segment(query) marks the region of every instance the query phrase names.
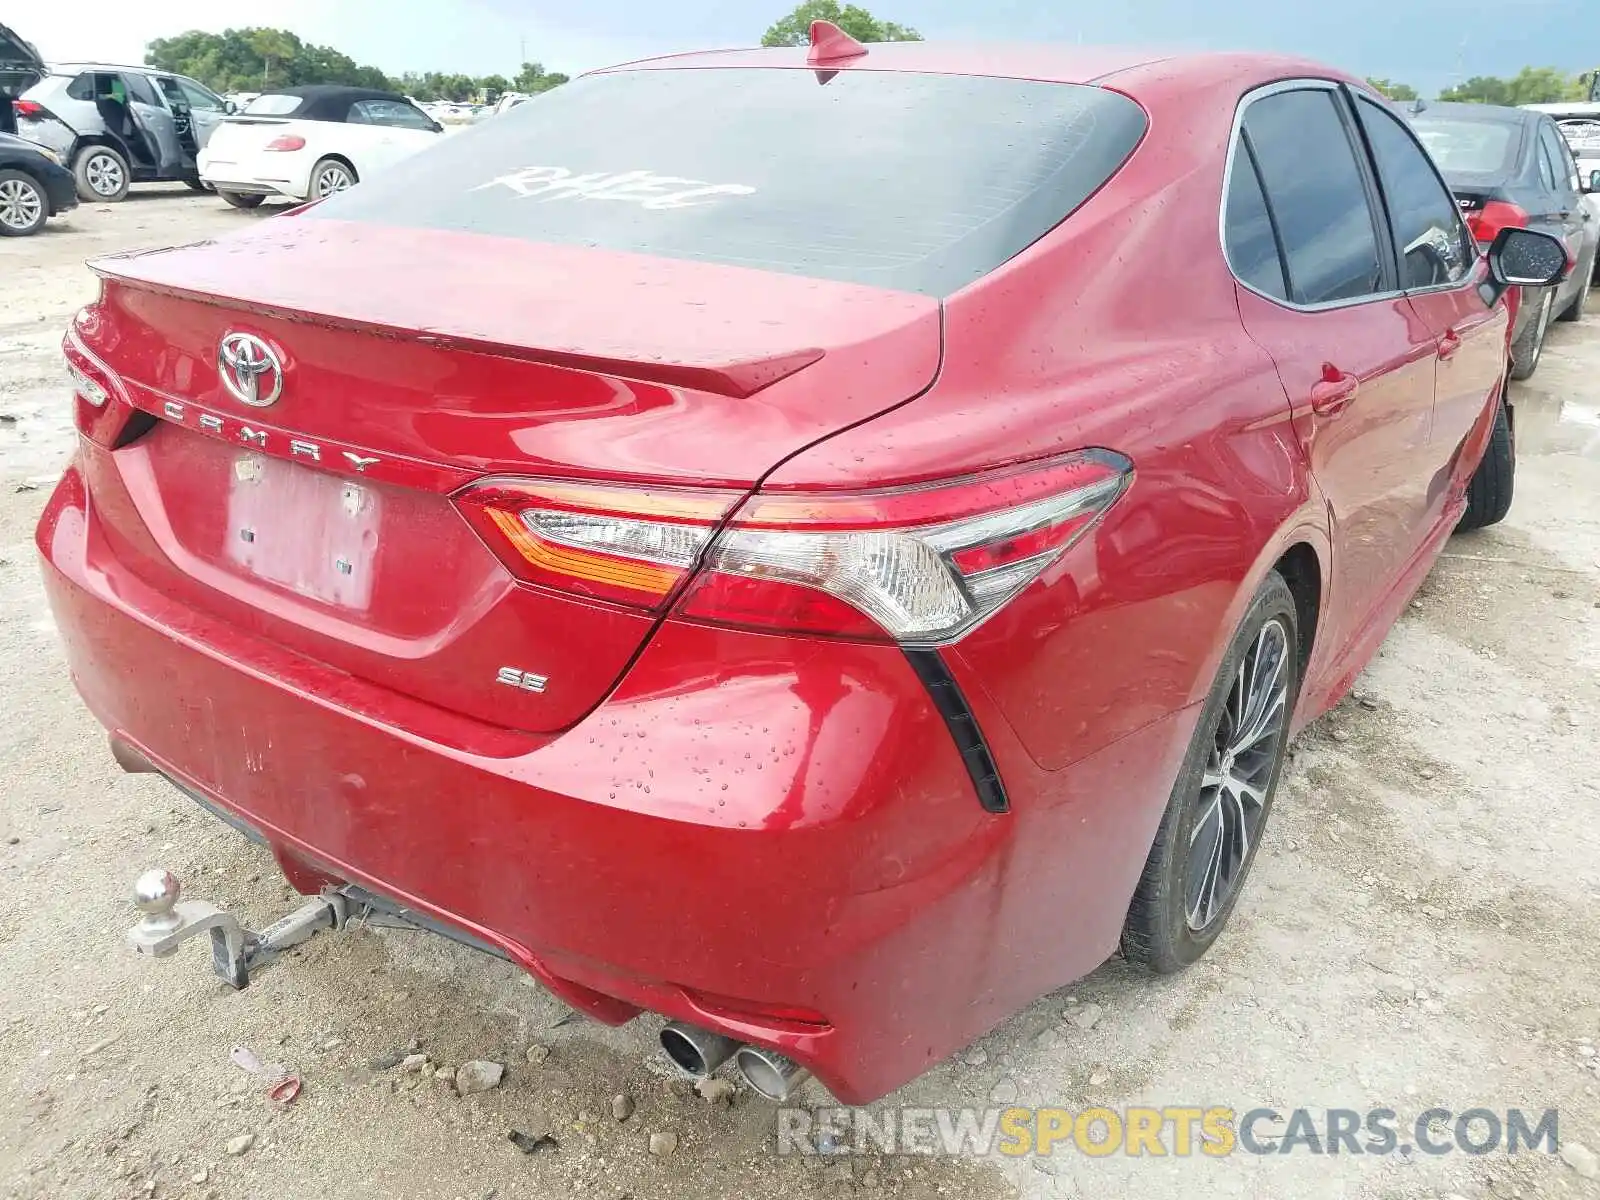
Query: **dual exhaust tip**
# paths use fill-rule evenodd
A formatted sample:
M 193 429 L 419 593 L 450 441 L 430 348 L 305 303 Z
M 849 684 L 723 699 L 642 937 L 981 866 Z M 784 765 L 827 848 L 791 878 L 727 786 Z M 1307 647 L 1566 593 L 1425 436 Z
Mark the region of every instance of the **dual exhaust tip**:
M 685 1073 L 697 1077 L 708 1076 L 731 1059 L 745 1082 L 756 1092 L 769 1100 L 780 1102 L 788 1098 L 809 1072 L 789 1058 L 770 1050 L 754 1046 L 680 1022 L 670 1022 L 660 1033 L 660 1043 L 668 1058 Z

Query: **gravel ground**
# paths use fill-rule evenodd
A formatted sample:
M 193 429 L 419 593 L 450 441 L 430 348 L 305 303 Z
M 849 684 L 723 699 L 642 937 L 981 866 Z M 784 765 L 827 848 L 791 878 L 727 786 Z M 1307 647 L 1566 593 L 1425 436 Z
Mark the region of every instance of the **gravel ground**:
M 1298 741 L 1250 888 L 1229 932 L 1204 962 L 1183 976 L 1152 981 L 1116 962 L 1036 1005 L 891 1099 L 905 1105 L 1024 1103 L 1371 1109 L 1556 1108 L 1573 1165 L 1547 1154 L 1089 1158 L 1072 1150 L 1045 1161 L 860 1158 L 851 1163 L 776 1157 L 772 1109 L 741 1089 L 730 1106 L 707 1103 L 658 1065 L 652 1021 L 613 1031 L 585 1024 L 511 969 L 427 937 L 368 930 L 315 940 L 236 995 L 219 988 L 195 945 L 161 964 L 125 952 L 129 884 L 142 869 L 165 864 L 199 894 L 265 923 L 291 900 L 270 859 L 151 777 L 122 775 L 70 687 L 39 583 L 30 532 L 71 442 L 57 343 L 69 314 L 94 293 L 82 259 L 97 252 L 211 236 L 266 217 L 181 191 L 147 190 L 121 206 L 84 208 L 29 241 L 0 243 L 0 817 L 0 1191 L 14 1197 L 593 1197 L 838 1196 L 855 1190 L 901 1196 L 1526 1198 L 1600 1196 L 1573 1141 L 1600 1150 L 1600 821 L 1600 679 L 1600 322 L 1555 328 L 1538 376 L 1518 393 L 1519 498 L 1505 525 L 1455 540 L 1352 697 Z M 305 1091 L 279 1110 L 229 1057 L 236 1044 L 300 1073 Z M 508 1065 L 500 1086 L 465 1098 L 438 1071 L 475 1059 Z M 560 1143 L 524 1155 L 507 1137 L 512 1130 Z M 392 1064 L 411 1052 L 428 1056 L 427 1073 Z M 676 1135 L 671 1153 L 651 1153 L 651 1135 Z

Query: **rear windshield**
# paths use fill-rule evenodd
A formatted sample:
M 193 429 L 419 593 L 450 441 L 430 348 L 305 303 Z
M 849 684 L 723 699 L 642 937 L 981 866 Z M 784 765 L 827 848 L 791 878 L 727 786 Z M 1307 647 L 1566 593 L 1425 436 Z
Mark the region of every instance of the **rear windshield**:
M 579 79 L 457 134 L 356 189 L 334 196 L 305 215 L 466 232 L 713 262 L 943 296 L 986 274 L 1043 235 L 1105 182 L 1141 139 L 1147 120 L 1135 102 L 1100 88 L 1005 79 L 892 72 L 722 68 L 622 72 Z
M 1414 129 L 1444 174 L 1461 173 L 1479 175 L 1509 176 L 1513 173 L 1521 143 L 1521 124 L 1446 117 L 1417 116 L 1413 120 Z
M 1600 117 L 1564 119 L 1558 122 L 1561 131 L 1575 155 L 1579 157 L 1600 157 Z
M 244 108 L 244 113 L 254 115 L 281 116 L 294 112 L 303 102 L 303 97 L 296 95 L 274 94 L 264 94 L 250 101 Z

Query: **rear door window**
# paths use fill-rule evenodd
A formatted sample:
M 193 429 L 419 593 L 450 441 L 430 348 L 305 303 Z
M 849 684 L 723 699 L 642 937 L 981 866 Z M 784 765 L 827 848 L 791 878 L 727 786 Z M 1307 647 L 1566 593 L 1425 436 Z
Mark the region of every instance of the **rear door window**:
M 1270 94 L 1251 103 L 1244 114 L 1243 131 L 1255 156 L 1264 192 L 1283 245 L 1292 300 L 1307 306 L 1351 301 L 1379 293 L 1387 288 L 1369 192 L 1334 91 L 1320 88 L 1292 90 Z
M 1543 186 L 1547 191 L 1552 192 L 1556 191 L 1558 186 L 1558 173 L 1548 147 L 1541 137 L 1538 141 L 1536 148 L 1536 155 L 1540 179 Z
M 619 71 L 579 79 L 438 145 L 308 212 L 307 216 L 457 231 L 713 262 L 943 296 L 973 281 L 1031 245 L 1097 190 L 1130 154 L 1147 128 L 1143 109 L 1124 96 L 1095 87 L 996 78 L 897 72 L 724 68 Z
M 1244 140 L 1240 139 L 1236 145 L 1230 169 L 1224 221 L 1226 249 L 1230 265 L 1238 278 L 1253 289 L 1280 300 L 1288 298 L 1288 286 L 1276 236 L 1255 165 Z
M 1540 126 L 1540 137 L 1549 154 L 1556 177 L 1557 190 L 1570 194 L 1580 191 L 1579 179 L 1576 164 L 1571 151 L 1553 121 L 1543 121 Z
M 119 75 L 127 91 L 128 97 L 133 101 L 154 107 L 163 107 L 162 103 L 149 79 L 141 74 L 127 72 Z
M 168 107 L 175 109 L 187 107 L 187 101 L 174 78 L 167 76 L 155 76 L 155 84 L 161 91 L 168 103 Z
M 1461 218 L 1455 199 L 1403 122 L 1382 106 L 1364 97 L 1358 97 L 1356 107 L 1375 161 L 1399 258 L 1402 288 L 1413 289 L 1455 284 L 1465 279 L 1477 254 L 1476 245 Z

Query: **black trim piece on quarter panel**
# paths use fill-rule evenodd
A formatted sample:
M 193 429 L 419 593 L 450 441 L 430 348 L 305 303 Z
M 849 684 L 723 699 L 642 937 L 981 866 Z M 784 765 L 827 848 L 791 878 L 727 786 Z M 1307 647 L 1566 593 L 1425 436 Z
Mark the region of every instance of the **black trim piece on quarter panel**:
M 904 654 L 927 690 L 936 708 L 947 725 L 975 787 L 980 805 L 987 812 L 999 814 L 1009 812 L 1009 801 L 992 755 L 964 694 L 937 650 L 904 650 Z

